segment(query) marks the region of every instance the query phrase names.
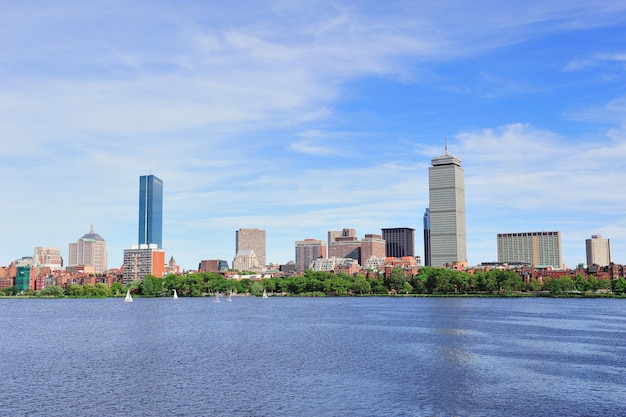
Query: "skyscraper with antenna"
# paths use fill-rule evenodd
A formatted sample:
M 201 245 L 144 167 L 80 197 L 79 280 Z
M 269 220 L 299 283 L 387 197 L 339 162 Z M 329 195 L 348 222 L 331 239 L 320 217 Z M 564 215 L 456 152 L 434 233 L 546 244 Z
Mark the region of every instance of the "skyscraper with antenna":
M 463 266 L 467 265 L 464 173 L 460 159 L 448 154 L 447 137 L 444 144 L 444 151 L 443 155 L 433 158 L 429 170 L 429 206 L 428 210 L 430 230 L 430 262 L 432 267 L 451 266 Z

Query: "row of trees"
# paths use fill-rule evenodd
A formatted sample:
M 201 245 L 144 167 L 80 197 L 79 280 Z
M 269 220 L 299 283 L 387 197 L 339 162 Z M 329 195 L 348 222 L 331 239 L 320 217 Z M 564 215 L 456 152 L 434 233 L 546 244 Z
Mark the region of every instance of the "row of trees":
M 229 293 L 248 294 L 259 296 L 265 291 L 293 295 L 339 295 L 396 294 L 454 294 L 481 293 L 492 294 L 531 291 L 546 291 L 553 295 L 557 295 L 577 292 L 584 293 L 603 291 L 622 295 L 626 293 L 626 279 L 610 280 L 599 280 L 592 276 L 587 279 L 580 274 L 573 279 L 566 275 L 556 279 L 548 278 L 543 283 L 537 279 L 530 279 L 527 283 L 513 270 L 494 270 L 486 272 L 478 272 L 471 275 L 465 272 L 438 268 L 422 267 L 417 275 L 406 277 L 401 269 L 395 268 L 387 279 L 372 279 L 360 274 L 354 276 L 342 273 L 315 272 L 308 269 L 302 276 L 283 278 L 275 278 L 253 281 L 248 279 L 236 280 L 228 280 L 218 273 L 194 273 L 182 276 L 172 274 L 159 278 L 149 275 L 141 281 L 130 284 L 125 287 L 116 282 L 110 287 L 103 284 L 68 285 L 65 290 L 57 286 L 51 286 L 39 291 L 29 291 L 26 295 L 58 297 L 100 297 L 121 296 L 127 291 L 149 297 L 170 296 L 175 289 L 179 296 L 197 297 L 217 293 Z M 17 286 L 0 291 L 3 295 L 14 295 L 18 293 Z

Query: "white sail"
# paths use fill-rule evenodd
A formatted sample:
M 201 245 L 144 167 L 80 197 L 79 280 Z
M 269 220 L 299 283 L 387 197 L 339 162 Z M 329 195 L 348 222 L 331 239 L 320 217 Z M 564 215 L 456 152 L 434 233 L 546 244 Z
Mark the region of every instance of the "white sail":
M 216 291 L 215 293 L 215 297 L 213 301 L 214 302 L 220 302 L 219 295 L 220 294 Z
M 227 299 L 228 302 L 231 302 L 232 300 L 232 290 L 231 290 Z
M 131 302 L 133 301 L 132 297 L 130 293 L 130 290 L 128 290 L 126 296 L 124 300 L 126 302 Z
M 264 298 L 268 298 L 268 296 L 266 291 L 264 288 L 263 295 L 262 297 Z
M 178 299 L 178 297 L 176 289 L 175 290 L 174 288 L 173 299 Z

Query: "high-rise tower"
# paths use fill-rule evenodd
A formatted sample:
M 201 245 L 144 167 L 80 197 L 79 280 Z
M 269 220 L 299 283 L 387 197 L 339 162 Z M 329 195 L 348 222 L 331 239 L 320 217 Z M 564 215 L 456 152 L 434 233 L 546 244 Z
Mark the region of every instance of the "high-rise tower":
M 235 249 L 236 255 L 242 250 L 253 250 L 259 265 L 264 270 L 266 266 L 266 231 L 256 228 L 243 228 L 236 231 L 236 236 Z
M 139 209 L 139 223 L 138 244 L 143 245 L 156 244 L 158 249 L 162 248 L 162 219 L 163 197 L 163 181 L 152 174 L 148 175 L 140 176 Z
M 431 261 L 430 226 L 430 212 L 429 208 L 426 208 L 425 213 L 423 218 L 424 228 L 424 266 L 431 266 Z
M 465 191 L 464 182 L 464 172 L 461 166 L 461 160 L 454 156 L 447 154 L 447 145 L 444 155 L 432 159 L 429 171 L 429 207 L 430 229 L 430 256 L 431 266 L 438 267 L 446 265 L 467 265 L 466 242 Z
M 69 257 L 68 266 L 75 266 L 82 265 L 86 267 L 93 267 L 95 274 L 104 274 L 107 269 L 107 249 L 105 240 L 98 234 L 94 232 L 93 224 L 91 225 L 90 232 L 82 236 L 77 243 L 69 243 Z
M 610 240 L 602 238 L 601 235 L 592 235 L 591 238 L 586 240 L 586 249 L 587 265 L 590 266 L 592 265 L 605 266 L 609 265 L 611 262 L 610 249 Z

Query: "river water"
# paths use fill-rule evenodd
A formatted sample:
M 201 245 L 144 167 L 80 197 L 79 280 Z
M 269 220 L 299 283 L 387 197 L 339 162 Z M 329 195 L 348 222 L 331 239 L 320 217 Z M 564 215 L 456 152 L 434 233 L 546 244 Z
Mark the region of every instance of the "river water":
M 357 298 L 240 298 L 216 303 L 211 298 L 139 299 L 127 304 L 120 299 L 80 299 L 38 300 L 0 299 L 0 416 L 558 416 L 626 416 L 626 300 L 609 299 Z

